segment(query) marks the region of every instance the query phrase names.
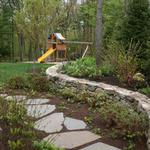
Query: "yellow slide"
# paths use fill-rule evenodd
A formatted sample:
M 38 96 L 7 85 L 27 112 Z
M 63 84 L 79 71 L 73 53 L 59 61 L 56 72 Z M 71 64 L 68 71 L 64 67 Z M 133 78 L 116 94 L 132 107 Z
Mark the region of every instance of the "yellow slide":
M 41 62 L 39 63 L 43 62 L 45 62 L 43 61 L 57 49 L 49 48 L 46 52 L 46 53 L 42 55 L 42 56 L 38 58 L 38 62 Z

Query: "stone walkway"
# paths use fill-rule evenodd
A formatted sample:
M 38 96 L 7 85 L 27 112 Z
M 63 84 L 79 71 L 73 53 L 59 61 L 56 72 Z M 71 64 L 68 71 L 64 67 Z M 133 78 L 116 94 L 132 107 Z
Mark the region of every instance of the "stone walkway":
M 8 101 L 14 99 L 18 102 L 24 102 L 25 105 L 27 109 L 28 115 L 37 119 L 35 123 L 35 129 L 48 133 L 49 135 L 42 140 L 44 140 L 49 142 L 52 143 L 58 147 L 59 147 L 67 149 L 86 150 L 121 150 L 117 148 L 103 143 L 97 141 L 102 137 L 93 133 L 88 130 L 88 127 L 84 121 L 75 119 L 76 118 L 71 118 L 66 116 L 61 112 L 57 112 L 56 106 L 54 105 L 50 105 L 49 103 L 50 99 L 26 99 L 26 96 L 17 95 L 15 96 L 8 96 L 5 94 L 0 94 L 1 97 L 5 97 Z M 90 144 L 90 143 L 94 143 L 95 144 Z M 83 148 L 78 148 L 78 147 L 82 147 Z

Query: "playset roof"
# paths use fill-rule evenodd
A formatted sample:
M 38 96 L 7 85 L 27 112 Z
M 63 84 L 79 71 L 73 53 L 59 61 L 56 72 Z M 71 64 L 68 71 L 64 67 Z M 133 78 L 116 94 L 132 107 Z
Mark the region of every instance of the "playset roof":
M 54 33 L 54 34 L 58 40 L 62 40 L 62 41 L 66 39 L 61 35 L 63 34 L 60 33 Z

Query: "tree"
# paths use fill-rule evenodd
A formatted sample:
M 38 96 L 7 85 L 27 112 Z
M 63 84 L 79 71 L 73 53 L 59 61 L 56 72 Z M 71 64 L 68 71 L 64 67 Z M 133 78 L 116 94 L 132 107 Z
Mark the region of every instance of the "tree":
M 64 14 L 62 11 L 62 4 L 60 0 L 24 0 L 23 3 L 23 7 L 15 12 L 14 18 L 18 32 L 23 33 L 23 35 L 26 39 L 30 39 L 30 40 L 32 43 L 35 50 L 34 53 L 34 60 L 36 60 L 39 54 L 40 56 L 40 48 L 46 49 L 46 46 L 48 34 L 54 32 L 63 21 L 62 20 L 63 16 L 59 14 Z
M 120 40 L 123 41 L 124 45 L 127 45 L 131 40 L 132 39 L 136 42 L 134 43 L 140 42 L 142 45 L 142 51 L 140 52 L 141 57 L 143 57 L 142 54 L 143 56 L 144 49 L 148 46 L 147 43 L 149 39 L 150 29 L 150 16 L 149 1 L 147 0 L 126 0 L 126 4 L 128 1 L 128 7 L 126 10 L 126 14 L 124 18 L 123 24 L 122 25 L 122 29 L 121 36 Z
M 83 21 L 83 35 L 84 39 L 82 40 L 89 41 L 93 41 L 93 43 L 95 39 L 94 35 L 95 37 L 95 33 L 96 19 L 96 0 L 90 1 L 92 0 L 88 1 L 84 3 L 80 6 L 78 18 L 81 20 L 79 21 Z
M 11 59 L 13 62 L 14 58 L 14 38 L 15 32 L 14 28 L 13 13 L 15 10 L 20 8 L 22 6 L 20 5 L 22 0 L 0 0 L 0 40 L 1 38 L 0 45 L 0 54 L 3 58 L 6 57 L 11 56 Z
M 98 0 L 97 9 L 96 25 L 96 64 L 98 68 L 101 64 L 102 62 L 102 47 L 103 41 L 102 43 L 103 37 L 103 30 L 102 15 L 102 8 L 103 0 Z

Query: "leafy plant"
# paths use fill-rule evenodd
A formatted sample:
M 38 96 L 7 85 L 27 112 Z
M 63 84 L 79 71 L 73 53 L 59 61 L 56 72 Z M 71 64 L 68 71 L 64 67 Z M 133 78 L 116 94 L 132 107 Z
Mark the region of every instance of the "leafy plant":
M 29 84 L 31 89 L 36 90 L 34 91 L 44 92 L 48 91 L 50 87 L 48 80 L 46 76 L 36 75 L 38 74 L 33 74 L 29 76 L 28 79 Z
M 63 68 L 64 73 L 68 74 L 69 75 L 77 77 L 81 77 L 96 78 L 97 76 L 101 76 L 101 70 L 96 67 L 95 59 L 91 57 L 84 57 L 86 58 L 75 60 L 77 61 L 66 64 Z
M 148 126 L 148 118 L 146 114 L 144 113 L 138 113 L 136 112 L 132 109 L 127 106 L 122 104 L 123 103 L 117 102 L 113 102 L 109 101 L 111 102 L 106 103 L 99 109 L 100 115 L 104 120 L 106 122 L 106 126 L 109 128 L 113 128 L 116 129 L 122 132 L 118 132 L 119 135 L 127 138 L 128 139 L 132 139 L 137 137 L 138 135 L 139 137 L 144 135 Z
M 22 76 L 17 75 L 19 76 L 14 76 L 9 79 L 6 84 L 7 87 L 13 89 L 22 89 L 26 88 L 27 84 L 26 83 L 26 79 Z
M 63 150 L 65 149 L 59 148 L 57 148 L 53 145 L 45 141 L 35 141 L 33 145 L 34 145 L 34 149 L 37 150 Z
M 109 100 L 108 95 L 104 92 L 102 92 L 96 95 L 94 96 L 96 97 L 91 97 L 87 99 L 87 102 L 92 109 L 95 108 L 93 109 L 98 109 L 104 105 L 105 105 L 106 101 L 108 101 Z
M 11 150 L 15 150 L 22 149 L 24 147 L 22 141 L 21 140 L 11 141 L 9 139 L 8 144 Z
M 84 116 L 84 120 L 89 124 L 91 124 L 93 120 L 94 119 L 90 116 L 86 116 L 85 118 Z
M 67 110 L 68 108 L 67 109 L 66 104 L 67 103 L 63 102 L 62 103 L 58 105 L 58 109 L 61 111 Z
M 3 145 L 4 143 L 5 149 L 20 150 L 18 149 L 24 150 L 32 148 L 32 142 L 35 138 L 35 135 L 33 123 L 29 117 L 27 116 L 27 112 L 23 104 L 15 102 L 15 100 L 8 101 L 2 98 L 0 98 L 0 120 L 2 131 L 1 135 L 2 134 L 1 138 Z
M 67 99 L 74 99 L 75 95 L 75 91 L 74 91 L 71 89 L 66 87 L 66 88 L 63 89 L 59 91 L 61 96 L 62 96 Z
M 114 74 L 114 67 L 110 64 L 104 62 L 102 66 L 100 68 L 101 72 L 103 76 L 109 76 Z
M 99 128 L 93 128 L 92 131 L 96 134 L 101 134 L 101 129 Z
M 146 88 L 139 89 L 139 93 L 140 92 L 148 96 L 150 96 L 150 87 L 146 87 Z
M 112 43 L 108 44 L 108 49 L 105 60 L 108 61 L 114 68 L 114 72 L 120 81 L 125 83 L 131 86 L 133 81 L 134 81 L 133 76 L 137 73 L 138 69 L 138 53 L 141 47 L 142 46 L 138 43 L 134 44 L 133 40 L 132 39 L 127 49 L 120 44 L 119 45 L 116 41 L 114 42 L 110 42 Z

